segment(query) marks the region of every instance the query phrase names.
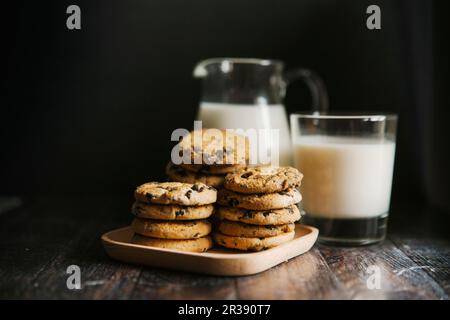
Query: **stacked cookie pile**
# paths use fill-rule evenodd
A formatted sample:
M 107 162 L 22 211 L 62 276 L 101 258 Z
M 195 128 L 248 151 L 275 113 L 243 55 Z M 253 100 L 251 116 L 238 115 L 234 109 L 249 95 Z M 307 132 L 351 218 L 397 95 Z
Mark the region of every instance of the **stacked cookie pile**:
M 183 156 L 182 162 L 176 166 L 171 160 L 166 167 L 166 172 L 170 181 L 174 181 L 188 183 L 203 183 L 212 187 L 219 188 L 223 185 L 226 174 L 245 168 L 249 158 L 248 145 L 248 141 L 244 136 L 217 129 L 204 129 L 192 131 L 181 140 L 177 146 L 180 152 Z
M 224 182 L 224 188 L 218 192 L 218 215 L 222 219 L 218 227 L 218 231 L 214 233 L 213 237 L 216 243 L 227 248 L 257 251 L 270 248 L 292 240 L 295 234 L 295 226 L 294 222 L 300 219 L 300 213 L 296 204 L 301 201 L 301 196 L 297 188 L 301 183 L 303 176 L 297 169 L 290 167 L 255 167 L 244 169 L 227 175 Z
M 135 202 L 132 207 L 132 213 L 136 216 L 131 226 L 135 234 L 131 242 L 136 244 L 184 251 L 203 252 L 212 247 L 212 241 L 209 235 L 211 231 L 211 223 L 206 219 L 214 213 L 214 204 L 217 198 L 217 192 L 213 187 L 200 183 L 192 184 L 176 182 L 149 182 L 138 187 L 135 191 Z

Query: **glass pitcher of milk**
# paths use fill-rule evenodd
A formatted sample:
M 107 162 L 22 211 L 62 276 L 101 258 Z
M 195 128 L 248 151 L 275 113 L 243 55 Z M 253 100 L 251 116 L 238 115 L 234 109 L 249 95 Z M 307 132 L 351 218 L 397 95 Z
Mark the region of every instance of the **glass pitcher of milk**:
M 310 70 L 301 68 L 292 70 L 285 74 L 283 62 L 275 60 L 270 60 L 246 58 L 213 58 L 199 62 L 194 69 L 194 77 L 202 79 L 202 92 L 199 110 L 197 118 L 202 121 L 202 127 L 207 128 L 232 129 L 278 129 L 278 152 L 280 165 L 292 165 L 292 149 L 286 111 L 283 102 L 287 85 L 298 78 L 305 81 L 311 91 L 313 106 L 313 111 L 326 111 L 328 107 L 328 96 L 323 82 L 318 75 Z

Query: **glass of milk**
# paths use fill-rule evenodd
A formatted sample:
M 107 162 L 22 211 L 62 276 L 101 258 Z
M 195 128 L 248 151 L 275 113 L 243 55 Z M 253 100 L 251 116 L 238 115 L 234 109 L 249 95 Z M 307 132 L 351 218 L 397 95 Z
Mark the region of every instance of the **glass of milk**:
M 305 212 L 305 223 L 316 226 L 320 229 L 319 241 L 327 244 L 350 245 L 362 245 L 380 242 L 385 238 L 390 201 L 395 153 L 397 115 L 360 115 L 316 114 L 292 114 L 290 118 L 293 144 L 295 166 L 305 175 L 300 188 L 303 198 L 303 208 Z
M 313 71 L 306 69 L 295 69 L 285 73 L 282 61 L 247 58 L 213 58 L 199 62 L 194 70 L 194 77 L 202 79 L 202 94 L 197 119 L 202 121 L 203 128 L 234 129 L 241 129 L 245 131 L 249 129 L 254 129 L 261 133 L 260 129 L 277 130 L 277 144 L 272 143 L 273 136 L 266 134 L 258 134 L 258 146 L 268 150 L 270 154 L 275 146 L 277 149 L 279 165 L 292 165 L 292 151 L 287 116 L 283 102 L 287 86 L 292 80 L 303 79 L 311 90 L 314 111 L 326 111 L 328 104 L 327 92 L 321 79 Z

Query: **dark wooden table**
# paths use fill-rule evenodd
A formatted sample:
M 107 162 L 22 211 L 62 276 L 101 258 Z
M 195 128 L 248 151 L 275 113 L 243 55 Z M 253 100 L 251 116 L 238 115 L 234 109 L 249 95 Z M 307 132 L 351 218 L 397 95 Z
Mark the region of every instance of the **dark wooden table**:
M 217 277 L 135 266 L 113 261 L 105 254 L 100 241 L 101 234 L 109 230 L 129 224 L 131 217 L 129 213 L 130 198 L 114 197 L 73 197 L 69 198 L 40 198 L 32 199 L 0 198 L 0 298 L 37 299 L 448 299 L 450 295 L 450 214 L 417 205 L 395 206 L 391 214 L 388 238 L 383 244 L 356 248 L 332 247 L 317 245 L 309 252 L 260 274 L 243 277 Z M 69 265 L 78 265 L 81 269 L 82 288 L 78 290 L 67 290 L 66 282 L 68 275 L 65 271 Z M 381 289 L 368 289 L 368 266 L 376 265 L 381 275 Z

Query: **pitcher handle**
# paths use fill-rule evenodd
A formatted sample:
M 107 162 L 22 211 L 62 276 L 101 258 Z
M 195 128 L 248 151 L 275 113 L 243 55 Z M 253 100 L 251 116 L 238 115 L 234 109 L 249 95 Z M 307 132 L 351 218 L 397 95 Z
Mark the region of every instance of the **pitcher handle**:
M 328 112 L 328 95 L 325 84 L 319 75 L 313 71 L 305 68 L 297 68 L 292 70 L 288 70 L 284 75 L 285 82 L 288 85 L 294 81 L 299 79 L 303 80 L 311 91 L 313 112 L 318 113 Z

